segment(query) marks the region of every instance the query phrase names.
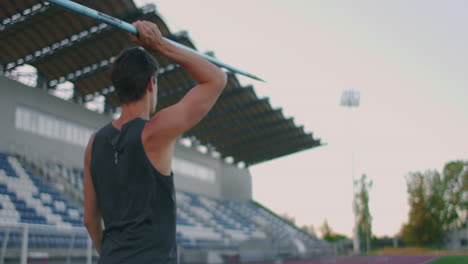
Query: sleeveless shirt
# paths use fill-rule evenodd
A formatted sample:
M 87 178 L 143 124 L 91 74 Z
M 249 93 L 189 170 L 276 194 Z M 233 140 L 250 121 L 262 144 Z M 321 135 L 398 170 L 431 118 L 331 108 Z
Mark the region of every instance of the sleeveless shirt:
M 90 171 L 98 203 L 101 210 L 105 228 L 103 232 L 101 247 L 102 251 L 99 263 L 103 264 L 130 263 L 177 263 L 176 224 L 176 204 L 173 177 L 173 173 L 169 176 L 162 175 L 150 162 L 144 150 L 141 137 L 143 129 L 147 121 L 141 118 L 135 118 L 122 126 L 120 131 L 110 123 L 99 130 L 95 135 L 92 148 Z

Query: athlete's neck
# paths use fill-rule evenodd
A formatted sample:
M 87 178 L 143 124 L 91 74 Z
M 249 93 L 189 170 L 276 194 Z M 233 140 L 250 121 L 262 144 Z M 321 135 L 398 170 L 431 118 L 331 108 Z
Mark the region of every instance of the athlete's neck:
M 127 123 L 127 122 L 139 117 L 145 120 L 149 120 L 150 116 L 150 108 L 149 104 L 144 101 L 146 100 L 140 100 L 140 101 L 122 105 L 122 111 L 120 116 L 117 120 L 113 121 L 113 125 L 119 129 L 120 129 L 123 124 Z

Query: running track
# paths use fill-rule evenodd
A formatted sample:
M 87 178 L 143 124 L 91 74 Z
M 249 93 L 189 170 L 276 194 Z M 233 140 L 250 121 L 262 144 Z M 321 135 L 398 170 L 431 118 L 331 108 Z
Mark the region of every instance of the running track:
M 285 264 L 420 264 L 429 263 L 433 259 L 440 257 L 435 255 L 412 255 L 406 256 L 372 256 L 364 257 L 342 258 L 335 258 L 314 260 L 304 261 L 299 261 L 285 262 Z

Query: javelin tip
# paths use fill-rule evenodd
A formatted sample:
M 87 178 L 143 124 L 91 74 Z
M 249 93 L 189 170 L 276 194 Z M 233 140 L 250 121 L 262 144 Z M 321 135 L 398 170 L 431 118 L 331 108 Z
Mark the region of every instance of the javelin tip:
M 263 79 L 256 76 L 251 76 L 253 79 L 266 83 L 267 82 Z
M 241 74 L 256 80 L 259 81 L 266 83 L 267 82 L 263 79 L 252 74 L 248 73 L 243 73 Z

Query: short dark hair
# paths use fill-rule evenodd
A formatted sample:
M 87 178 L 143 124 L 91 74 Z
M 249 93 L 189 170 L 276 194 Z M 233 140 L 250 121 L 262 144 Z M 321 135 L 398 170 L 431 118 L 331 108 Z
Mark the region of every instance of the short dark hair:
M 121 104 L 126 104 L 141 99 L 144 95 L 149 81 L 152 76 L 157 77 L 157 73 L 159 69 L 159 64 L 154 57 L 141 47 L 133 47 L 124 50 L 118 55 L 113 64 L 111 74 L 111 79 Z

